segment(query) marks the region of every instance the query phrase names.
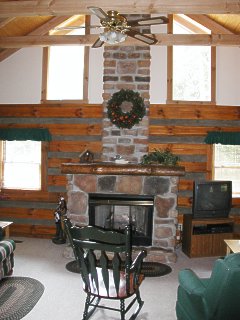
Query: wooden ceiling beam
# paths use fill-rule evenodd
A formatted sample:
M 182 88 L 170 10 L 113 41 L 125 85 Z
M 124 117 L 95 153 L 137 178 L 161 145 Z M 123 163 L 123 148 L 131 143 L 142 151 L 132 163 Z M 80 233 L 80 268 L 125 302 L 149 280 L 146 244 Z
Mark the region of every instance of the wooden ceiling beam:
M 28 34 L 30 37 L 30 35 L 35 36 L 40 36 L 48 34 L 49 31 L 65 21 L 65 20 L 69 19 L 69 16 L 63 16 L 59 17 L 54 17 L 50 20 L 39 27 L 33 31 Z M 6 48 L 8 49 L 1 50 L 0 53 L 0 62 L 7 58 L 19 50 L 21 48 Z
M 41 47 L 59 45 L 79 45 L 90 46 L 97 40 L 97 35 L 52 35 L 50 36 L 34 36 L 12 37 L 0 37 L 0 48 L 12 48 L 35 47 Z M 191 34 L 158 34 L 153 36 L 159 41 L 156 45 L 167 46 L 178 45 L 193 46 L 197 45 L 208 46 L 240 46 L 240 35 L 230 34 L 221 35 Z M 143 45 L 143 42 L 142 42 L 130 37 L 128 37 L 125 42 L 122 42 L 121 45 Z
M 33 0 L 20 0 L 16 1 L 12 0 L 5 1 L 0 0 L 0 17 L 27 16 L 50 15 L 56 16 L 63 15 L 89 14 L 88 6 L 98 6 L 105 10 L 118 10 L 120 13 L 135 14 L 147 13 L 152 14 L 161 14 L 166 13 L 170 14 L 179 13 L 199 14 L 216 13 L 240 13 L 240 0 L 186 0 L 182 1 L 176 0 L 120 0 L 122 1 L 104 0 L 99 1 L 93 0 L 83 0 L 79 1 L 73 0 L 54 0 L 56 1 L 48 0 L 41 0 L 37 1 Z
M 0 28 L 4 27 L 6 25 L 13 20 L 14 20 L 15 17 L 11 17 L 13 18 L 1 18 L 0 21 Z
M 187 16 L 204 26 L 210 30 L 215 34 L 234 34 L 230 30 L 221 25 L 206 15 L 202 15 L 188 14 Z

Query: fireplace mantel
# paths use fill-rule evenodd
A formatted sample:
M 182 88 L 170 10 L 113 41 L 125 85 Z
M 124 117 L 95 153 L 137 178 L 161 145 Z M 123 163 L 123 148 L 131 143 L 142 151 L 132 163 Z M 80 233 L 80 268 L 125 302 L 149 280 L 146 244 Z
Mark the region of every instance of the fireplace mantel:
M 152 165 L 130 164 L 121 164 L 109 162 L 97 162 L 95 163 L 63 163 L 61 166 L 61 173 L 68 174 L 84 174 L 107 175 L 130 175 L 153 176 L 185 176 L 185 168 L 180 166 L 172 167 L 173 166 Z

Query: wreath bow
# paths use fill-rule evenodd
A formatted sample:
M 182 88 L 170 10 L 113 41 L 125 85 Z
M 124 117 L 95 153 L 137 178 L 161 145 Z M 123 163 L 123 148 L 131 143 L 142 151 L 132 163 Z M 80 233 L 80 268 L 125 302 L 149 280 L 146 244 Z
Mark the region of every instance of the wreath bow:
M 126 89 L 121 89 L 121 90 L 113 94 L 111 98 L 107 104 L 107 113 L 109 118 L 111 122 L 119 128 L 124 128 L 131 129 L 134 125 L 139 123 L 142 119 L 146 113 L 146 111 L 143 99 L 138 92 L 134 92 L 133 90 Z M 133 106 L 129 112 L 122 112 L 121 104 L 126 101 L 131 102 Z

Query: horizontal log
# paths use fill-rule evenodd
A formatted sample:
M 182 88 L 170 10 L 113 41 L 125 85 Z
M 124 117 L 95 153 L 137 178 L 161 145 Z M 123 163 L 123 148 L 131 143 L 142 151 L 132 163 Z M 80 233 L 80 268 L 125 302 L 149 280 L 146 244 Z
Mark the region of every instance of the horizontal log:
M 185 197 L 179 196 L 178 198 L 177 205 L 180 207 L 192 207 L 192 197 Z
M 52 35 L 36 36 L 32 35 L 24 36 L 9 36 L 11 37 L 4 36 L 0 36 L 0 48 L 14 48 L 37 47 L 55 46 L 62 45 L 74 45 L 91 46 L 98 39 L 98 35 Z M 240 35 L 230 34 L 180 34 L 151 34 L 157 41 L 156 46 L 171 46 L 175 45 L 186 46 L 199 46 L 197 45 L 206 46 L 240 46 Z M 127 37 L 125 41 L 121 43 L 121 46 L 138 45 L 143 42 L 131 37 Z M 105 43 L 106 46 L 110 46 L 110 44 Z
M 230 217 L 234 219 L 234 223 L 236 224 L 240 224 L 240 216 L 238 215 L 230 215 Z
M 173 166 L 150 165 L 132 164 L 121 164 L 105 162 L 101 162 L 99 163 L 78 163 L 80 164 L 72 163 L 63 163 L 61 167 L 61 172 L 65 174 L 82 174 L 105 175 L 118 175 L 155 176 L 185 176 L 185 171 L 183 167 L 177 166 L 173 167 Z
M 56 203 L 58 202 L 61 195 L 63 196 L 65 195 L 53 192 L 40 191 L 22 190 L 18 190 L 2 189 L 1 191 L 0 198 L 4 200 L 11 201 L 27 201 L 36 202 L 34 201 L 45 202 Z
M 0 117 L 8 117 L 41 118 L 103 118 L 103 108 L 101 104 L 74 104 L 68 103 L 50 104 L 46 103 L 41 105 L 37 104 L 27 104 L 22 105 L 10 104 L 0 104 Z
M 25 224 L 21 224 L 13 223 L 11 226 L 10 232 L 10 236 L 19 236 L 28 237 L 41 238 L 45 238 L 49 239 L 53 237 L 56 232 L 55 226 L 47 226 L 37 225 Z
M 138 1 L 136 5 L 136 0 L 121 0 L 121 2 L 114 2 L 110 0 L 101 1 L 101 8 L 105 11 L 112 10 L 116 10 L 123 14 L 139 14 L 143 13 L 147 14 L 178 13 L 240 13 L 239 2 L 234 0 L 214 0 L 210 1 L 194 0 L 185 1 L 161 0 L 152 0 Z M 42 15 L 51 16 L 49 15 L 59 16 L 63 15 L 90 14 L 88 7 L 96 6 L 96 1 L 91 0 L 83 1 L 65 0 L 45 1 L 36 1 L 30 0 L 26 1 L 22 0 L 14 1 L 4 0 L 0 2 L 0 17 L 6 17 L 4 18 L 19 16 L 37 16 Z
M 193 190 L 193 180 L 186 180 L 182 178 L 181 178 L 179 182 L 179 188 L 178 186 L 179 191 L 186 191 Z
M 67 184 L 67 179 L 66 175 L 52 175 L 48 176 L 48 185 L 51 186 L 66 186 Z
M 31 219 L 54 220 L 54 210 L 38 208 L 22 208 L 10 207 L 12 208 L 6 207 L 0 207 L 0 217 L 9 218 L 9 220 L 14 219 L 12 220 L 19 219 Z M 56 206 L 57 208 L 57 204 L 56 202 Z
M 173 153 L 179 155 L 206 155 L 207 153 L 207 145 L 205 144 L 188 144 L 178 143 L 174 144 L 168 143 L 170 144 L 156 143 L 149 143 L 149 152 L 153 152 L 156 149 L 167 149 Z
M 62 163 L 71 163 L 69 162 L 75 163 L 79 162 L 79 158 L 73 158 L 75 159 L 71 158 L 49 158 L 48 161 L 48 168 L 60 168 Z
M 0 104 L 0 117 L 46 118 L 94 118 L 103 118 L 103 106 L 100 104 L 93 105 L 89 104 L 58 104 L 36 104 L 26 105 L 4 104 Z M 240 108 L 236 106 L 223 106 L 191 104 L 183 105 L 185 104 L 151 104 L 149 110 L 150 119 L 190 119 L 197 120 L 201 119 L 206 120 L 236 120 L 240 119 Z
M 240 206 L 240 198 L 233 198 L 232 200 L 232 204 L 233 208 L 238 207 Z
M 32 123 L 28 124 L 22 123 L 17 123 L 17 117 L 16 119 L 16 123 L 13 122 L 9 124 L 0 124 L 0 128 L 41 128 L 43 127 L 49 129 L 50 133 L 53 135 L 63 135 L 79 136 L 83 135 L 100 136 L 102 133 L 102 124 L 73 124 L 69 123 L 63 124 L 34 124 Z
M 184 167 L 186 172 L 206 172 L 207 170 L 207 163 L 205 162 L 189 162 L 179 161 L 179 165 Z
M 97 142 L 79 141 L 51 141 L 49 145 L 49 151 L 54 152 L 79 152 L 79 154 L 85 150 L 86 149 L 96 152 L 101 152 L 102 148 L 102 143 L 101 141 Z
M 240 120 L 240 108 L 236 106 L 237 107 L 231 106 L 222 106 L 202 105 L 198 105 L 190 104 L 192 105 L 176 104 L 166 104 L 168 105 L 151 104 L 149 109 L 150 119 L 178 119 L 209 120 Z
M 43 126 L 48 129 L 52 135 L 65 135 L 78 136 L 83 135 L 100 136 L 102 133 L 102 124 L 73 124 L 69 123 L 63 124 L 37 124 L 31 123 L 27 124 L 23 123 L 18 123 L 16 118 L 16 122 L 12 122 L 9 124 L 0 124 L 0 128 L 42 128 Z M 149 125 L 149 132 L 150 136 L 198 136 L 204 136 L 210 131 L 234 132 L 238 132 L 240 131 L 239 127 L 233 127 L 209 126 L 205 127 L 201 126 L 176 126 L 172 125 L 168 126 Z
M 185 167 L 185 171 L 188 172 L 206 172 L 207 168 L 207 164 L 204 162 L 189 162 L 179 161 L 179 165 Z M 78 163 L 79 161 L 79 159 L 78 158 L 74 159 L 66 158 L 53 158 L 48 160 L 48 168 L 60 168 L 62 163 Z
M 240 131 L 239 126 L 235 127 L 208 126 L 207 127 L 201 126 L 173 126 L 175 125 L 166 126 L 150 125 L 149 128 L 149 135 L 152 136 L 160 136 L 158 135 L 165 136 L 206 136 L 206 134 L 210 131 L 235 132 L 239 132 Z

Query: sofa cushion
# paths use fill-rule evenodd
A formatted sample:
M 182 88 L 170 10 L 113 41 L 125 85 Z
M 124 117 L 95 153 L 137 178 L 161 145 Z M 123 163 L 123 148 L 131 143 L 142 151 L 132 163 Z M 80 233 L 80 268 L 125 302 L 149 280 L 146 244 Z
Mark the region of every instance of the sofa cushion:
M 0 241 L 0 280 L 4 277 L 9 275 L 13 272 L 12 271 L 14 264 L 14 252 L 16 245 L 14 241 L 12 240 L 2 240 L 4 241 Z
M 6 240 L 0 241 L 0 262 L 2 262 L 7 257 L 15 250 L 16 246 L 15 242 L 14 241 L 9 239 L 10 240 Z

